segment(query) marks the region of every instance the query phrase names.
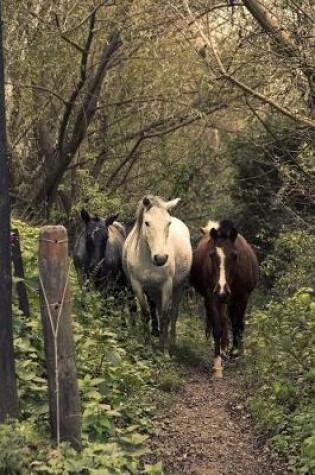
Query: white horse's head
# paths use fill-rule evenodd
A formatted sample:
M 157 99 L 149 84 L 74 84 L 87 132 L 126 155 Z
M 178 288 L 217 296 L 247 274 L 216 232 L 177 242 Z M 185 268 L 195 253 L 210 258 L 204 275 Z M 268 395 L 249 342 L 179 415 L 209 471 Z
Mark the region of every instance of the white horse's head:
M 171 217 L 169 213 L 169 210 L 176 206 L 180 199 L 178 198 L 166 202 L 156 196 L 147 195 L 143 199 L 139 204 L 138 213 L 139 232 L 144 237 L 150 250 L 152 263 L 157 266 L 161 266 L 165 265 L 169 257 L 168 250 L 169 249 L 168 240 L 171 223 Z

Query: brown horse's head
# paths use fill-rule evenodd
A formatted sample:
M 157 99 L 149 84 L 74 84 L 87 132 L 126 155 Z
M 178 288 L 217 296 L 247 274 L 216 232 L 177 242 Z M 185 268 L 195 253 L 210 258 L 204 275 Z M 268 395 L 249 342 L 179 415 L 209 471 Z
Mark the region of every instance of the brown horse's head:
M 234 280 L 238 263 L 238 252 L 235 243 L 238 233 L 233 224 L 228 220 L 223 220 L 214 227 L 203 228 L 203 232 L 208 231 L 210 238 L 209 257 L 210 255 L 213 292 L 220 303 L 227 303 L 231 295 L 231 291 L 233 280 Z

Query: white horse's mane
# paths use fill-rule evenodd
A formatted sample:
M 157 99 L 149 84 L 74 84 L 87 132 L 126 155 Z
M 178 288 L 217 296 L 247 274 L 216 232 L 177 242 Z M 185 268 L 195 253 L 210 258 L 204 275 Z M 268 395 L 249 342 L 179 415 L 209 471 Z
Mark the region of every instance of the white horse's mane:
M 147 195 L 146 198 L 151 201 L 151 207 L 156 206 L 160 208 L 165 208 L 166 210 L 166 203 L 163 199 L 158 196 L 154 195 Z M 143 202 L 143 199 L 141 199 L 138 204 L 136 212 L 136 219 L 137 221 L 141 221 L 143 217 L 143 213 L 146 208 Z
M 138 242 L 141 229 L 143 223 L 143 219 L 144 211 L 147 209 L 143 202 L 143 197 L 139 202 L 137 208 L 135 216 L 136 219 L 134 227 L 134 235 L 133 235 L 137 240 Z M 154 195 L 146 195 L 146 198 L 151 201 L 151 206 L 149 207 L 155 206 L 160 208 L 167 209 L 167 202 L 158 196 Z

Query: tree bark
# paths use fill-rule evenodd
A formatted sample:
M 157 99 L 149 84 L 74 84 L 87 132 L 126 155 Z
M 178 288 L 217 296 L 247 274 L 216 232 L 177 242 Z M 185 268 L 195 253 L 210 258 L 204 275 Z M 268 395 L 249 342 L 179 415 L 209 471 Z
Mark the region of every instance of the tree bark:
M 12 321 L 12 289 L 11 266 L 10 231 L 10 207 L 7 160 L 8 160 L 7 145 L 5 109 L 4 68 L 4 63 L 2 41 L 2 30 L 3 26 L 1 13 L 2 8 L 0 0 L 0 224 L 0 293 L 1 297 L 0 314 L 0 423 L 5 422 L 8 417 L 14 418 L 18 416 L 18 403 L 15 374 Z
M 300 66 L 301 70 L 307 79 L 310 88 L 309 101 L 309 105 L 312 119 L 315 117 L 315 58 L 314 54 L 307 55 L 299 46 L 289 31 L 285 29 L 284 25 L 279 23 L 275 18 L 271 16 L 262 3 L 255 0 L 243 0 L 244 5 L 264 31 L 270 35 L 280 49 L 282 55 L 295 59 Z M 312 10 L 315 7 L 311 6 Z

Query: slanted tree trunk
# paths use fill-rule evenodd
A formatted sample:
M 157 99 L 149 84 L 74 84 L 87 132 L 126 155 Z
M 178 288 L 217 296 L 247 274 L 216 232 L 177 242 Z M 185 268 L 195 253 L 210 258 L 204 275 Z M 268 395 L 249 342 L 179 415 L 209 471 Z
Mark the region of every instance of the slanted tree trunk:
M 309 23 L 309 20 L 305 20 L 305 27 L 308 34 L 309 48 L 305 47 L 302 48 L 298 45 L 296 40 L 288 30 L 273 16 L 269 12 L 262 3 L 256 0 L 243 0 L 243 4 L 264 31 L 270 35 L 282 55 L 296 60 L 302 72 L 305 76 L 308 82 L 309 88 L 309 100 L 308 102 L 311 114 L 311 118 L 315 119 L 315 70 L 314 41 L 311 39 L 314 37 L 315 27 L 314 22 Z M 307 9 L 315 16 L 315 4 L 313 0 L 307 0 L 304 2 L 305 14 Z M 307 54 L 308 48 L 312 54 Z M 307 18 L 306 13 L 304 18 Z
M 33 211 L 41 211 L 47 216 L 55 199 L 58 188 L 63 178 L 85 137 L 88 128 L 95 113 L 104 80 L 115 59 L 115 54 L 121 45 L 120 33 L 116 30 L 111 33 L 104 44 L 99 64 L 94 75 L 87 77 L 87 63 L 93 35 L 95 17 L 91 16 L 90 29 L 85 48 L 82 54 L 81 75 L 73 90 L 70 98 L 65 105 L 64 113 L 60 123 L 58 141 L 53 147 L 43 123 L 38 124 L 38 139 L 43 158 L 42 166 L 35 171 L 32 182 L 38 184 L 31 200 L 31 207 Z M 73 116 L 72 124 L 70 132 L 70 120 Z

